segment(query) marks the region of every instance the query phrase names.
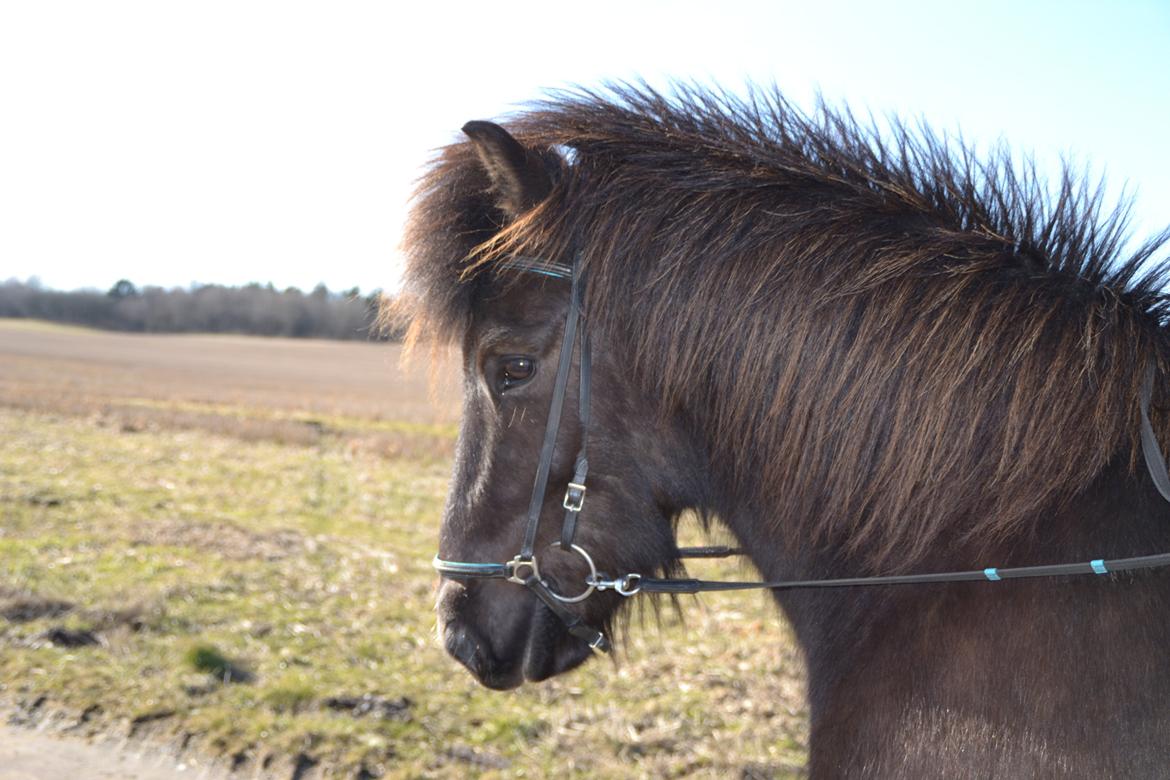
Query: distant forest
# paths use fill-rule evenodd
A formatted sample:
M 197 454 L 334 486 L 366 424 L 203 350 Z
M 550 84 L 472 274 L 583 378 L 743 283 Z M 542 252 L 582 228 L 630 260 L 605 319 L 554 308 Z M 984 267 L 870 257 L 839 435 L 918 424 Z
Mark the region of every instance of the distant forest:
M 350 339 L 361 340 L 395 338 L 397 334 L 382 334 L 376 329 L 377 308 L 381 293 L 377 290 L 363 296 L 357 288 L 335 293 L 320 285 L 307 294 L 296 288 L 277 290 L 271 285 L 250 284 L 242 287 L 197 285 L 187 289 L 139 288 L 124 278 L 113 285 L 109 291 L 84 290 L 68 292 L 46 289 L 34 280 L 23 282 L 14 279 L 0 284 L 0 317 L 34 318 L 111 330 L 146 333 L 227 333 L 304 338 Z

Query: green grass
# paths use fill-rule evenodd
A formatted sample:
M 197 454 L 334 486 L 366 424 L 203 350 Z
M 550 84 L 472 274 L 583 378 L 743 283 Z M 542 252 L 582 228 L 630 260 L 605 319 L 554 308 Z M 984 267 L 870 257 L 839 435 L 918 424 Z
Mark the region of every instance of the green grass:
M 196 644 L 187 651 L 185 658 L 187 665 L 197 672 L 202 672 L 210 675 L 217 681 L 221 681 L 226 684 L 232 682 L 246 682 L 250 675 L 214 646 L 206 644 Z
M 75 712 L 102 707 L 86 726 L 102 730 L 139 718 L 167 731 L 192 733 L 203 749 L 228 755 L 310 755 L 326 773 L 349 778 L 359 769 L 387 776 L 730 776 L 749 766 L 783 777 L 803 766 L 805 733 L 800 662 L 790 635 L 764 597 L 724 595 L 683 602 L 686 624 L 665 608 L 657 626 L 652 612 L 635 618 L 616 663 L 600 659 L 555 680 L 503 694 L 482 689 L 434 641 L 432 558 L 449 466 L 445 460 L 385 458 L 326 440 L 312 447 L 243 440 L 197 430 L 128 431 L 96 421 L 0 409 L 0 610 L 19 599 L 69 602 L 68 613 L 0 621 L 0 698 L 10 702 L 46 695 L 53 706 Z M 54 625 L 94 631 L 103 643 L 67 649 L 36 640 Z M 356 713 L 329 702 L 366 695 L 397 703 L 389 715 Z M 222 682 L 227 670 L 244 670 L 246 678 Z

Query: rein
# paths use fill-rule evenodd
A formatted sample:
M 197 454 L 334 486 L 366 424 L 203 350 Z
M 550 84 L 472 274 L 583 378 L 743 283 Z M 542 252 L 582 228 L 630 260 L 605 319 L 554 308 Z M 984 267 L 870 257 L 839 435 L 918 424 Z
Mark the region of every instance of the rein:
M 652 578 L 633 571 L 613 578 L 599 571 L 587 551 L 573 542 L 578 517 L 584 505 L 588 464 L 586 453 L 589 421 L 591 358 L 588 334 L 581 323 L 584 286 L 577 260 L 572 266 L 545 262 L 536 258 L 514 257 L 501 267 L 571 281 L 571 290 L 546 428 L 528 510 L 525 532 L 518 554 L 506 563 L 486 563 L 444 560 L 436 555 L 431 564 L 440 575 L 457 579 L 501 579 L 525 586 L 564 623 L 569 632 L 599 652 L 609 652 L 611 645 L 606 636 L 565 605 L 582 602 L 594 593 L 612 590 L 625 598 L 644 593 L 692 594 L 701 592 L 758 589 L 783 590 L 972 582 L 997 582 L 1006 580 L 1077 575 L 1100 575 L 1170 566 L 1170 553 L 1124 558 L 1007 568 L 990 567 L 963 571 L 825 579 L 760 581 L 718 581 L 684 578 Z M 534 549 L 565 398 L 578 329 L 581 333 L 578 418 L 582 435 L 574 466 L 574 474 L 561 501 L 565 511 L 560 539 L 547 546 L 577 553 L 589 568 L 581 594 L 559 595 L 541 575 Z M 1140 397 L 1142 453 L 1152 481 L 1163 498 L 1170 502 L 1170 473 L 1148 416 L 1156 370 L 1152 362 L 1147 369 Z M 678 559 L 717 558 L 746 555 L 742 549 L 723 546 L 677 548 Z

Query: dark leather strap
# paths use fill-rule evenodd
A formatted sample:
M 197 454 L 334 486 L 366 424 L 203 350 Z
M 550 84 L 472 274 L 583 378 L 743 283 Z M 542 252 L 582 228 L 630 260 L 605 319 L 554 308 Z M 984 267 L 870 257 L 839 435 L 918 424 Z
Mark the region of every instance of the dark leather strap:
M 746 551 L 741 548 L 735 548 L 727 546 L 720 545 L 716 546 L 709 546 L 687 547 L 679 548 L 677 552 L 677 557 L 681 559 L 694 558 L 720 558 L 744 555 Z
M 541 580 L 534 576 L 529 576 L 524 583 L 564 624 L 570 634 L 585 642 L 594 649 L 606 653 L 610 651 L 611 647 L 609 640 L 599 631 L 587 625 L 580 616 L 566 608 L 564 604 L 558 600 Z
M 432 567 L 442 575 L 457 578 L 494 578 L 505 579 L 512 575 L 508 564 L 500 563 L 488 563 L 453 561 L 448 561 L 440 558 L 436 555 L 432 561 Z
M 1042 577 L 1092 574 L 1097 575 L 1170 566 L 1170 553 L 1109 560 L 1023 567 L 920 574 L 829 579 L 778 581 L 710 581 L 694 579 L 667 579 L 641 578 L 639 584 L 641 592 L 687 594 L 703 592 L 757 589 L 799 589 L 922 584 L 973 581 L 996 582 L 1002 580 Z
M 558 364 L 540 457 L 528 511 L 525 533 L 518 558 L 532 559 L 563 409 L 582 304 L 583 287 L 579 262 L 575 258 L 572 270 L 569 304 L 562 336 Z M 538 577 L 531 575 L 523 582 L 565 625 L 568 632 L 601 652 L 610 652 L 610 642 L 601 632 L 585 624 L 581 617 L 567 608 Z M 586 445 L 589 416 L 589 393 L 591 368 L 588 339 L 583 333 L 580 364 L 580 385 L 579 414 L 581 422 L 581 440 L 577 457 L 573 482 L 583 487 L 587 471 Z M 567 550 L 571 544 L 580 507 L 579 501 L 576 510 L 567 509 L 562 532 L 562 544 Z
M 570 300 L 563 333 L 557 370 L 539 462 L 527 515 L 527 524 L 520 552 L 522 558 L 532 558 L 551 465 L 554 454 L 573 351 L 580 308 L 579 291 L 579 277 L 575 266 L 571 284 Z
M 576 523 L 583 505 L 588 467 L 587 446 L 590 417 L 591 347 L 589 335 L 586 328 L 582 326 L 579 368 L 579 400 L 580 444 L 575 460 L 574 474 L 572 484 L 566 493 L 566 506 L 561 535 L 561 548 L 567 550 L 571 547 L 575 535 Z M 570 503 L 574 498 L 577 503 Z
M 1170 502 L 1170 474 L 1159 443 L 1151 425 L 1149 413 L 1156 371 L 1155 364 L 1151 362 L 1147 369 L 1141 392 L 1140 408 L 1141 414 L 1141 446 L 1148 471 L 1155 486 L 1164 499 Z

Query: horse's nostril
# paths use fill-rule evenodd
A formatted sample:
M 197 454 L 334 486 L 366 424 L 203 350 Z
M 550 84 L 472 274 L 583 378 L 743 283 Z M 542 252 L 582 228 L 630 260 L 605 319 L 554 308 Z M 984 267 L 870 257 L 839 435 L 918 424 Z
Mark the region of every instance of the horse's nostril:
M 468 631 L 463 627 L 449 625 L 445 634 L 445 645 L 447 652 L 461 663 L 477 676 L 481 674 L 482 657 L 479 651 L 480 643 L 470 636 Z

